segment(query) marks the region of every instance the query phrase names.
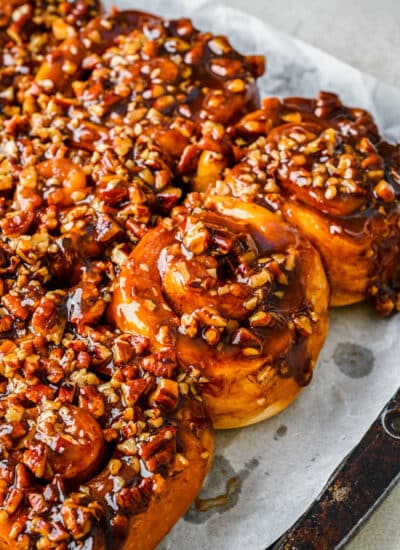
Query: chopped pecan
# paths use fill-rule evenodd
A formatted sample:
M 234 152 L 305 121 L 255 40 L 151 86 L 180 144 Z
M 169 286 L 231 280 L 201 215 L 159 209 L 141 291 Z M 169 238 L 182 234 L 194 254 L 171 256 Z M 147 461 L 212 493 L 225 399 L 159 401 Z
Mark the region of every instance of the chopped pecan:
M 23 464 L 17 464 L 15 470 L 15 487 L 18 489 L 25 489 L 30 487 L 31 481 L 30 476 L 27 470 Z
M 130 514 L 137 514 L 145 509 L 146 503 L 142 493 L 138 487 L 124 487 L 117 495 L 117 503 L 120 509 L 129 513 Z M 120 520 L 118 523 L 120 525 L 125 526 L 125 522 Z
M 105 311 L 106 305 L 100 294 L 99 290 L 94 283 L 88 283 L 77 287 L 71 291 L 67 306 L 69 313 L 69 322 L 80 325 L 94 323 L 99 320 Z
M 142 363 L 143 369 L 157 376 L 162 376 L 168 378 L 172 378 L 174 373 L 177 366 L 176 354 L 172 349 L 166 349 L 159 352 L 151 354 L 147 357 L 143 358 Z
M 160 468 L 169 464 L 174 459 L 176 452 L 176 428 L 172 426 L 165 426 L 148 442 L 143 445 L 140 451 L 140 455 L 146 463 L 146 467 L 152 472 L 156 472 Z
M 43 478 L 45 474 L 48 456 L 48 447 L 40 441 L 28 442 L 27 448 L 24 452 L 22 459 L 22 461 L 32 472 L 37 478 Z
M 7 513 L 12 514 L 18 509 L 22 502 L 24 497 L 24 493 L 19 489 L 13 487 L 7 495 L 3 505 Z
M 157 385 L 156 389 L 150 397 L 149 400 L 151 406 L 163 406 L 166 410 L 171 411 L 177 407 L 179 395 L 179 390 L 177 382 L 167 379 L 162 379 Z
M 33 314 L 31 324 L 33 329 L 39 334 L 45 337 L 50 341 L 57 345 L 61 342 L 67 321 L 65 311 L 61 308 L 57 307 L 53 301 L 44 296 Z
M 133 406 L 137 401 L 140 397 L 146 388 L 147 384 L 146 380 L 142 379 L 138 379 L 134 380 L 129 380 L 122 384 L 121 387 L 124 398 L 125 404 L 128 406 Z
M 0 224 L 5 236 L 9 237 L 12 236 L 17 236 L 28 233 L 30 227 L 34 219 L 34 213 L 27 211 L 25 212 L 10 212 L 1 220 Z
M 42 401 L 50 401 L 54 398 L 55 390 L 46 385 L 42 384 L 37 384 L 39 385 L 29 387 L 26 391 L 26 398 L 34 403 L 38 404 Z
M 248 329 L 242 327 L 235 331 L 232 335 L 231 342 L 233 345 L 237 345 L 244 349 L 249 348 L 255 349 L 260 353 L 263 348 L 263 339 L 255 334 L 254 332 Z
M 71 383 L 67 382 L 63 382 L 60 387 L 58 395 L 59 400 L 63 403 L 73 403 L 74 400 L 77 392 L 77 388 L 76 384 Z
M 39 514 L 43 514 L 49 511 L 49 506 L 48 504 L 41 493 L 30 493 L 28 496 L 29 503 L 32 508 L 35 512 Z
M 61 516 L 65 527 L 71 534 L 74 539 L 79 540 L 86 536 L 90 531 L 92 527 L 92 514 L 88 508 L 75 503 L 69 498 L 63 505 L 61 509 Z
M 186 248 L 194 254 L 203 254 L 207 249 L 209 245 L 210 241 L 210 236 L 209 232 L 204 223 L 197 221 L 192 222 L 190 218 L 188 218 L 184 231 L 183 238 L 183 243 Z
M 21 298 L 15 295 L 10 294 L 6 294 L 0 299 L 3 304 L 12 315 L 18 319 L 22 320 L 26 320 L 30 313 L 28 308 L 24 306 Z
M 105 411 L 105 405 L 101 393 L 93 386 L 85 386 L 80 388 L 79 393 L 79 403 L 80 407 L 88 409 L 91 414 L 96 418 L 99 418 L 104 415 Z

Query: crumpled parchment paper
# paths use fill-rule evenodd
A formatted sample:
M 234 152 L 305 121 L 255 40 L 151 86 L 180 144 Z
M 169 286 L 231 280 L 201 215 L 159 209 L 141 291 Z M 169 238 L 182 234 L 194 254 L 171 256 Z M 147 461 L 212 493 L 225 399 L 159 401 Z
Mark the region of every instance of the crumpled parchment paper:
M 329 335 L 319 360 L 312 382 L 291 407 L 273 419 L 245 429 L 219 432 L 216 438 L 216 454 L 214 464 L 200 496 L 205 499 L 223 496 L 217 500 L 219 504 L 202 513 L 193 506 L 161 544 L 159 549 L 261 550 L 270 544 L 298 518 L 317 495 L 334 469 L 359 440 L 400 384 L 400 315 L 388 320 L 380 320 L 363 305 L 332 310 Z M 261 95 L 294 95 L 312 97 L 321 89 L 337 92 L 347 104 L 362 107 L 372 111 L 384 136 L 391 141 L 400 140 L 400 91 L 380 83 L 329 55 L 279 32 L 253 17 L 218 3 L 196 0 L 116 0 L 104 4 L 114 4 L 123 9 L 140 9 L 169 17 L 190 16 L 198 28 L 227 35 L 234 46 L 243 53 L 266 54 L 269 68 L 260 82 Z

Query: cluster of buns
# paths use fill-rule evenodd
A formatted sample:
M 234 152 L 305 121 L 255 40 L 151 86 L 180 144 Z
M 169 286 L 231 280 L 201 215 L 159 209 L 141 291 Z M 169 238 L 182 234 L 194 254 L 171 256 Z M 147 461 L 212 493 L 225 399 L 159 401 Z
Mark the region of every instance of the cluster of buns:
M 334 94 L 322 93 L 314 100 L 294 98 L 260 100 L 256 80 L 264 71 L 263 57 L 239 55 L 224 37 L 198 31 L 187 18 L 171 21 L 136 11 L 104 13 L 96 0 L 0 0 L 0 549 L 41 550 L 152 550 L 185 512 L 197 494 L 213 459 L 213 428 L 245 427 L 284 410 L 310 381 L 328 329 L 328 307 L 368 300 L 382 317 L 400 310 L 400 148 L 383 141 L 371 116 L 363 110 L 346 108 Z

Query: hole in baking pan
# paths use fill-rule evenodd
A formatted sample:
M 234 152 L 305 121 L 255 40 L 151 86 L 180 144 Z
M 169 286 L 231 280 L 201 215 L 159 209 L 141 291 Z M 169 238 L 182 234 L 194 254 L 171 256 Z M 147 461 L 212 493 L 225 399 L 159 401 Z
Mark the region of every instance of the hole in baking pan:
M 400 412 L 388 412 L 383 419 L 383 424 L 386 431 L 390 436 L 400 440 Z

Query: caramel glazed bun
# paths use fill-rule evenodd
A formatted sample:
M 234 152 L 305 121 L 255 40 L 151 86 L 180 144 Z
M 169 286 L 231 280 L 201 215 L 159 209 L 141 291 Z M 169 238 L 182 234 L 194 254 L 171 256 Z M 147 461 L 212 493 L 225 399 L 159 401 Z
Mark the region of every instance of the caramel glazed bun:
M 281 101 L 275 98 L 264 99 L 262 109 L 248 115 L 228 130 L 238 163 L 216 178 L 217 167 L 209 168 L 210 178 L 191 176 L 198 191 L 207 189 L 210 196 L 233 196 L 250 203 L 254 202 L 281 214 L 288 223 L 297 227 L 315 246 L 321 254 L 331 287 L 331 305 L 337 306 L 355 303 L 367 298 L 381 316 L 387 316 L 400 309 L 400 148 L 383 142 L 371 116 L 363 110 L 345 108 L 335 94 L 321 93 L 317 99 L 288 98 Z
M 311 244 L 277 215 L 257 205 L 230 198 L 209 198 L 204 208 L 199 208 L 194 194 L 187 202 L 194 201 L 191 212 L 182 207 L 176 209 L 171 219 L 166 219 L 156 228 L 148 232 L 134 250 L 116 282 L 109 314 L 122 331 L 144 335 L 150 342 L 150 349 L 155 353 L 166 347 L 176 350 L 178 361 L 184 367 L 197 366 L 203 375 L 202 396 L 216 428 L 233 428 L 257 422 L 276 414 L 290 404 L 311 378 L 313 369 L 327 332 L 329 289 L 320 257 Z
M 146 340 L 106 330 L 82 325 L 77 332 L 66 331 L 60 344 L 48 343 L 44 337 L 33 334 L 16 340 L 3 340 L 1 345 L 2 387 L 0 433 L 1 454 L 0 471 L 0 549 L 8 549 L 93 549 L 152 550 L 189 507 L 199 491 L 211 462 L 213 447 L 213 430 L 196 391 L 198 374 L 193 371 L 178 372 L 172 355 L 146 353 Z M 88 338 L 81 337 L 82 332 L 88 332 Z

